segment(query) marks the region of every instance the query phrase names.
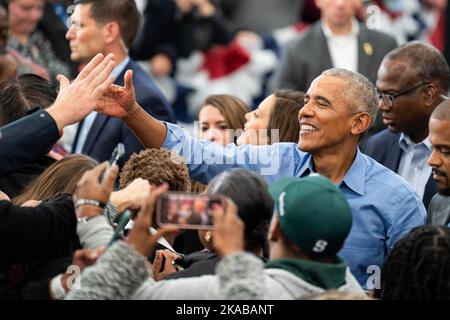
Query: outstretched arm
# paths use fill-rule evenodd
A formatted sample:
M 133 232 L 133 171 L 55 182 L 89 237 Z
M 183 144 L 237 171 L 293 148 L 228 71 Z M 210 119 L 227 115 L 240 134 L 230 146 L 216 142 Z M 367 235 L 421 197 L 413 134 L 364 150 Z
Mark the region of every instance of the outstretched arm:
M 0 128 L 0 177 L 1 177 L 33 160 L 39 155 L 46 154 L 59 137 L 65 126 L 78 122 L 88 115 L 114 81 L 110 74 L 114 67 L 113 55 L 104 56 L 99 54 L 89 63 L 71 84 L 67 78 L 60 75 L 58 79 L 61 85 L 60 91 L 54 104 L 46 110 L 41 110 Z
M 106 115 L 122 119 L 133 132 L 142 144 L 147 148 L 159 148 L 164 142 L 167 133 L 165 124 L 149 115 L 136 101 L 134 87 L 132 82 L 133 72 L 132 70 L 128 70 L 125 75 L 124 83 L 124 87 L 113 85 L 107 93 L 103 97 L 95 110 Z
M 183 156 L 189 167 L 190 175 L 193 179 L 206 184 L 216 175 L 226 170 L 237 167 L 249 169 L 265 176 L 270 180 L 280 176 L 294 175 L 296 167 L 302 160 L 302 155 L 298 152 L 295 144 L 276 144 L 265 146 L 244 145 L 239 147 L 234 144 L 229 144 L 226 148 L 206 140 L 199 140 L 186 133 L 183 129 L 176 125 L 159 121 L 152 117 L 136 103 L 134 90 L 132 82 L 132 71 L 128 70 L 125 76 L 124 87 L 113 85 L 100 101 L 96 110 L 106 115 L 122 119 L 133 132 L 144 146 L 148 148 L 158 148 L 162 147 L 174 151 Z

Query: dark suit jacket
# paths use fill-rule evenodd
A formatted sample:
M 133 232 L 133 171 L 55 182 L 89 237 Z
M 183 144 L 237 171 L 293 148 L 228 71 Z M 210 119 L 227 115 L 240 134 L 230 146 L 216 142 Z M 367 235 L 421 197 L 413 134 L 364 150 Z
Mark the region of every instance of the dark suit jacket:
M 120 167 L 133 153 L 139 152 L 144 148 L 132 132 L 122 120 L 106 116 L 101 114 L 97 114 L 96 118 L 89 132 L 82 150 L 82 153 L 91 157 L 101 162 L 109 159 L 116 145 L 120 142 L 124 143 L 126 152 L 124 159 L 119 163 Z M 136 95 L 136 100 L 146 111 L 157 119 L 175 123 L 176 121 L 173 110 L 149 76 L 145 72 L 143 69 L 131 60 L 124 70 L 115 81 L 117 85 L 123 85 L 123 78 L 126 70 L 130 69 L 134 71 L 133 79 Z M 77 144 L 79 135 L 83 122 L 81 122 L 76 135 L 73 145 L 73 151 Z
M 397 173 L 402 155 L 402 151 L 399 145 L 400 134 L 394 134 L 386 129 L 368 139 L 362 150 L 362 152 L 371 157 L 386 167 Z M 425 188 L 423 199 L 424 204 L 427 209 L 432 198 L 437 193 L 437 186 L 431 175 L 430 175 Z
M 322 30 L 321 21 L 318 21 L 308 30 L 290 43 L 288 45 L 281 61 L 280 68 L 275 77 L 275 87 L 278 89 L 291 89 L 300 90 L 306 92 L 312 81 L 324 71 L 333 67 L 330 53 L 325 35 Z M 387 53 L 397 47 L 396 39 L 384 33 L 368 29 L 365 25 L 359 23 L 360 31 L 358 37 L 358 72 L 366 76 L 372 83 L 376 83 L 377 72 L 382 60 Z
M 29 184 L 40 176 L 48 167 L 57 161 L 45 155 L 41 155 L 43 156 L 36 157 L 33 161 L 14 171 L 4 177 L 0 178 L 0 190 L 7 194 L 11 199 L 21 194 Z
M 45 110 L 39 110 L 27 116 L 0 128 L 0 178 L 4 177 L 9 173 L 14 171 L 34 161 L 38 157 L 47 154 L 59 138 L 59 134 L 57 126 L 53 118 Z

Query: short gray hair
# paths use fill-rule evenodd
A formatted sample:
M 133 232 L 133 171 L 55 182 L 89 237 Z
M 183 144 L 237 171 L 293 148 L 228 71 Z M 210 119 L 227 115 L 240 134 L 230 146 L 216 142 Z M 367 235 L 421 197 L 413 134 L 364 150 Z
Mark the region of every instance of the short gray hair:
M 371 115 L 372 121 L 374 121 L 377 115 L 378 109 L 378 98 L 375 86 L 362 74 L 343 69 L 333 68 L 324 71 L 321 75 L 324 76 L 329 76 L 339 78 L 347 82 L 348 84 L 345 91 L 342 92 L 342 96 L 348 101 L 353 111 L 358 112 L 358 111 L 367 112 Z

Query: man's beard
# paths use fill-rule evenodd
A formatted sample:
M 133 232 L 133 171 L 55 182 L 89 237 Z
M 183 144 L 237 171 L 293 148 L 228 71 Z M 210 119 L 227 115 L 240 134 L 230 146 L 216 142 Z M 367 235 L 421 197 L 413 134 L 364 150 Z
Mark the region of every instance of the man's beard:
M 445 196 L 450 196 L 450 187 L 447 182 L 447 184 L 444 188 L 440 188 L 438 184 L 437 189 L 439 190 L 437 190 L 440 195 Z M 434 168 L 433 171 L 433 173 L 443 177 L 445 177 L 445 178 L 448 183 L 448 177 L 446 173 Z
M 444 188 L 442 189 L 438 188 L 438 193 L 443 196 L 450 196 L 450 188 L 446 187 L 448 188 Z

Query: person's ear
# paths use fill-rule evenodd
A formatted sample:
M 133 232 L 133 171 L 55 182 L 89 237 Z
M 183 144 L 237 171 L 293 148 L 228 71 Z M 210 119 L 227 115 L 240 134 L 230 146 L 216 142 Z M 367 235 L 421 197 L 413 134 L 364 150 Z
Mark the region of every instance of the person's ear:
M 365 112 L 359 112 L 352 116 L 351 121 L 351 128 L 350 130 L 352 135 L 356 136 L 360 136 L 360 135 L 368 130 L 371 124 L 372 119 L 369 113 Z
M 268 234 L 268 240 L 270 241 L 277 242 L 280 238 L 280 223 L 278 218 L 275 214 L 274 217 L 271 222 Z
M 422 95 L 423 103 L 424 107 L 428 109 L 432 108 L 436 103 L 435 102 L 437 98 L 438 100 L 439 94 L 439 90 L 435 83 L 430 83 L 424 87 Z
M 120 33 L 120 28 L 117 22 L 111 21 L 113 22 L 109 22 L 104 26 L 105 42 L 108 44 L 110 44 L 116 41 L 121 36 Z

